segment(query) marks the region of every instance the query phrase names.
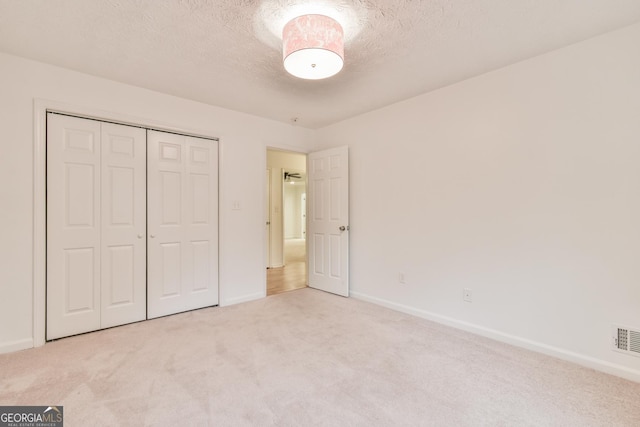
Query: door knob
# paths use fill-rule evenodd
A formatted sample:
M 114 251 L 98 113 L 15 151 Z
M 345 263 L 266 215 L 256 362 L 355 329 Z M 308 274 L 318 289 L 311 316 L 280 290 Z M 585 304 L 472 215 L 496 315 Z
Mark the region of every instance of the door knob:
M 155 235 L 153 234 L 150 235 L 151 238 L 155 238 Z
M 346 229 L 346 227 L 344 226 L 340 226 L 339 229 L 341 231 L 345 231 Z
M 142 239 L 144 237 L 143 234 L 138 234 L 137 237 L 138 239 Z

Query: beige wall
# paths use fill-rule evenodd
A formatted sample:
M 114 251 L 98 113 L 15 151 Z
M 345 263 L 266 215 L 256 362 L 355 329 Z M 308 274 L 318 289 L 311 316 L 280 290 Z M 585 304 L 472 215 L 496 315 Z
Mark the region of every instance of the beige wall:
M 598 37 L 319 130 L 317 148 L 349 144 L 351 163 L 351 286 L 356 296 L 473 331 L 640 380 L 640 358 L 612 352 L 611 325 L 615 323 L 640 329 L 640 47 L 640 24 Z M 472 288 L 473 303 L 462 301 L 463 288 Z M 406 284 L 399 284 L 399 272 L 405 273 Z
M 293 185 L 285 183 L 284 187 L 284 239 L 300 239 L 305 237 L 303 233 L 303 210 L 302 197 L 306 190 L 303 182 L 299 182 Z
M 30 347 L 33 339 L 33 107 L 36 97 L 126 115 L 221 138 L 221 302 L 229 304 L 264 296 L 264 224 L 266 147 L 306 152 L 314 140 L 317 149 L 349 144 L 351 163 L 351 281 L 353 295 L 502 340 L 569 359 L 602 370 L 640 380 L 640 359 L 611 351 L 611 324 L 640 328 L 640 147 L 640 28 L 638 24 L 354 118 L 315 132 L 181 99 L 10 56 L 0 53 L 0 123 L 2 131 L 0 166 L 0 352 Z M 472 288 L 473 302 L 462 302 L 462 288 Z M 405 274 L 406 284 L 397 283 L 400 271 Z M 231 210 L 234 201 L 240 202 L 241 210 Z
M 166 128 L 187 130 L 203 135 L 219 137 L 221 142 L 220 201 L 220 304 L 231 304 L 265 296 L 264 256 L 265 251 L 264 226 L 266 146 L 306 152 L 313 133 L 309 130 L 170 96 L 0 53 L 0 94 L 0 127 L 2 134 L 0 141 L 0 204 L 0 352 L 32 347 L 34 336 L 33 220 L 34 216 L 34 99 L 44 99 L 72 106 L 127 117 L 131 122 L 161 124 Z M 240 202 L 241 210 L 233 210 L 231 204 L 236 201 Z M 243 179 L 237 179 L 237 170 L 243 171 Z

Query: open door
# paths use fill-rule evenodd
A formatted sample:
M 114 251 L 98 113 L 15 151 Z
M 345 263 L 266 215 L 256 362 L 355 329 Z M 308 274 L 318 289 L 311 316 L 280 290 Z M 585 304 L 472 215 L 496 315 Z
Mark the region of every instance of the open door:
M 308 283 L 310 287 L 344 296 L 349 296 L 349 190 L 348 147 L 345 146 L 308 154 L 308 212 L 308 258 L 309 262 L 308 271 L 309 276 Z

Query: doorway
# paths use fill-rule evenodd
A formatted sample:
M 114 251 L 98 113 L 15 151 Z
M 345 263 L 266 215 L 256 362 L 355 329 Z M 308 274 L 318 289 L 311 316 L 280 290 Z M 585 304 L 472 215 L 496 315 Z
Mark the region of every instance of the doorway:
M 267 202 L 266 206 L 267 242 L 267 285 L 266 294 L 271 295 L 307 287 L 306 193 L 307 182 L 306 177 L 306 154 L 269 149 L 267 149 Z

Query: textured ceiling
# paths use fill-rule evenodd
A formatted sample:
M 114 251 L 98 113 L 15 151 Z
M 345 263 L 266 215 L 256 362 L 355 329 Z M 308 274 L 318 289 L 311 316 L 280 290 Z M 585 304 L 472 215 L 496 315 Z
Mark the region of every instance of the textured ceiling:
M 581 40 L 640 21 L 640 0 L 401 0 L 305 1 L 283 0 L 0 0 L 0 51 L 6 52 L 126 83 L 243 112 L 287 122 L 298 117 L 297 125 L 316 128 L 492 70 Z M 345 68 L 336 77 L 320 81 L 306 81 L 287 75 L 283 68 L 279 32 L 288 19 L 308 11 L 324 13 L 339 20 L 345 29 Z

